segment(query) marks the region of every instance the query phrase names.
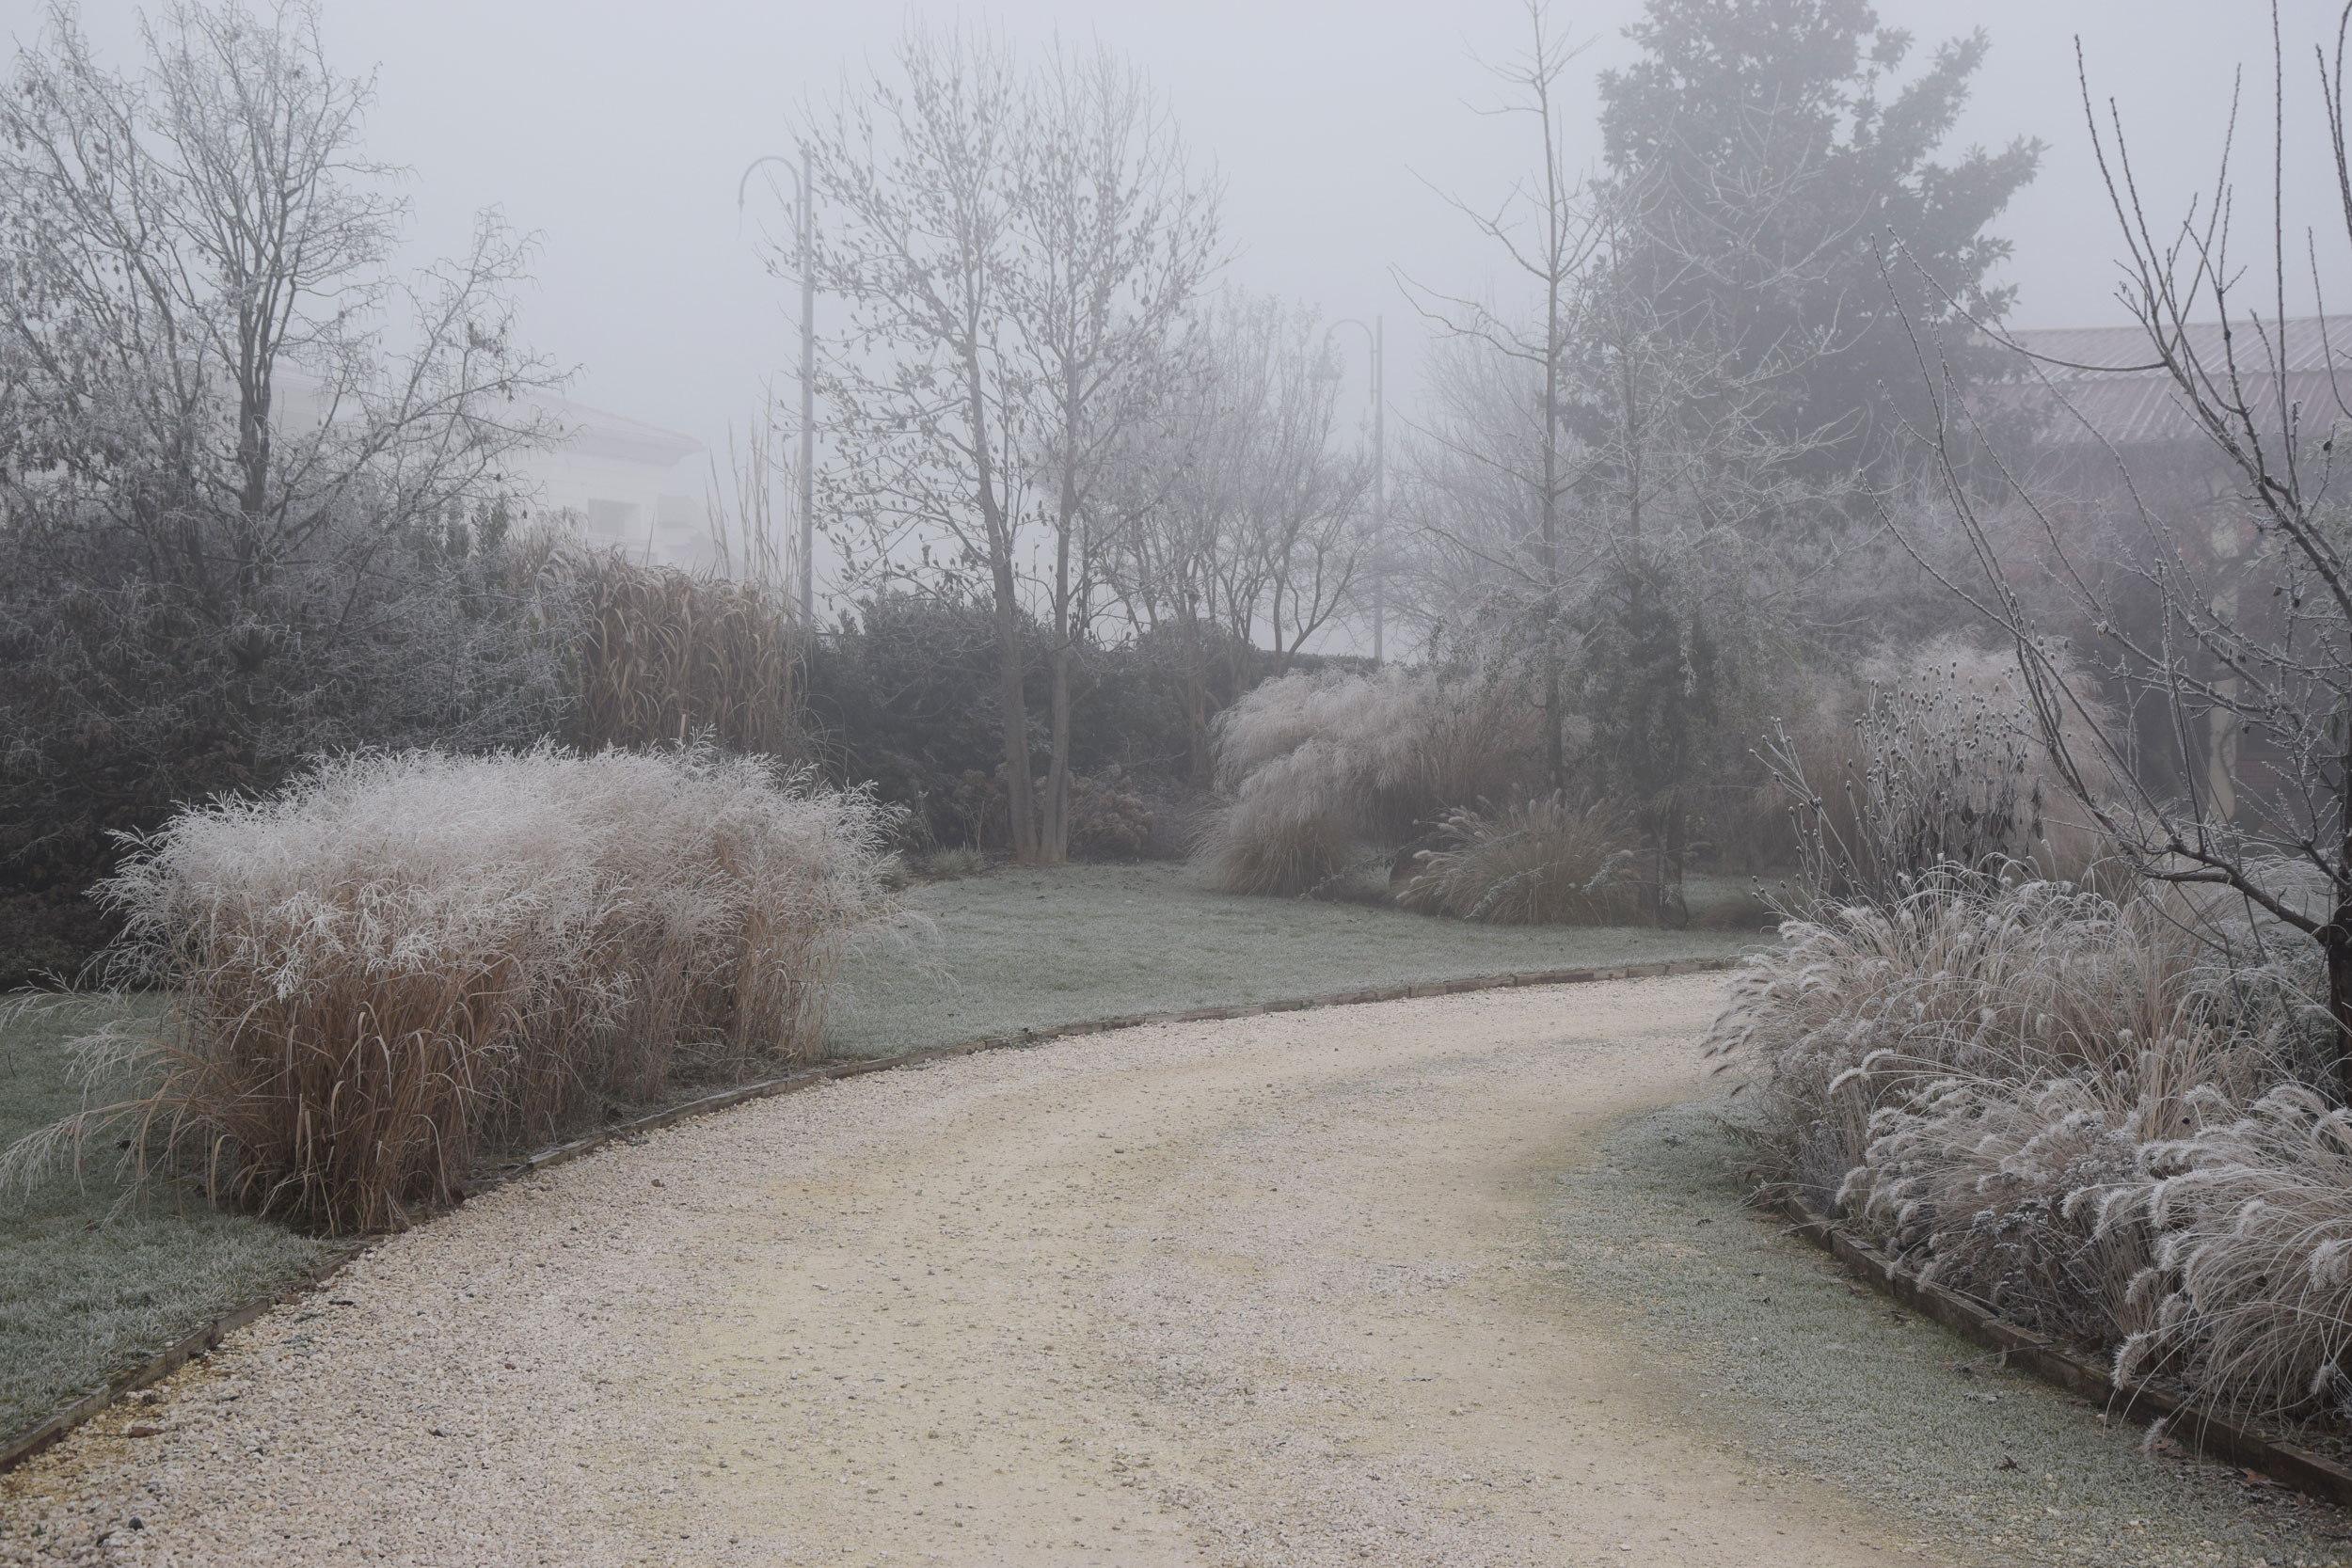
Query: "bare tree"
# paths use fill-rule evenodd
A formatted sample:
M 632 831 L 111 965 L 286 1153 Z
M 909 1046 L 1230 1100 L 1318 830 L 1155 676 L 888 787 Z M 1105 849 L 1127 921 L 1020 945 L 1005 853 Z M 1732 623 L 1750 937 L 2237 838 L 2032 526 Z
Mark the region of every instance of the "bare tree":
M 1525 0 L 1531 41 L 1525 54 L 1494 68 L 1494 75 L 1516 96 L 1493 113 L 1531 117 L 1539 143 L 1538 172 L 1488 209 L 1454 198 L 1447 198 L 1502 250 L 1542 296 L 1531 328 L 1520 315 L 1481 300 L 1442 295 L 1408 283 L 1429 315 L 1446 334 L 1475 341 L 1495 354 L 1528 367 L 1537 405 L 1532 464 L 1516 480 L 1527 492 L 1532 533 L 1513 551 L 1515 575 L 1531 579 L 1528 606 L 1541 684 L 1547 777 L 1554 790 L 1564 786 L 1567 770 L 1565 752 L 1568 582 L 1564 569 L 1563 506 L 1573 479 L 1564 460 L 1564 399 L 1580 278 L 1600 245 L 1584 182 L 1567 163 L 1559 98 L 1566 69 L 1581 51 L 1554 30 L 1547 0 Z M 1475 466 L 1500 454 L 1464 448 L 1455 452 Z M 1456 551 L 1481 547 L 1458 536 L 1446 543 Z
M 365 160 L 358 145 L 369 84 L 335 75 L 320 52 L 315 10 L 294 4 L 264 22 L 235 7 L 174 7 L 143 31 L 151 67 L 142 80 L 105 71 L 65 8 L 52 12 L 47 51 L 25 54 L 1 116 L 0 185 L 9 216 L 0 323 L 8 346 L 8 474 L 24 517 L 93 506 L 165 544 L 214 602 L 228 606 L 356 504 L 398 517 L 439 515 L 481 499 L 516 446 L 546 435 L 513 400 L 549 380 L 546 367 L 518 350 L 507 287 L 520 279 L 527 252 L 485 215 L 470 253 L 407 291 L 386 266 L 405 209 L 380 187 L 393 171 Z M 386 352 L 377 328 L 405 293 L 410 343 L 397 359 Z
M 841 471 L 829 478 L 837 512 L 855 531 L 844 547 L 868 573 L 926 578 L 945 588 L 984 583 L 997 625 L 1006 774 L 1016 851 L 1024 861 L 1055 863 L 1066 854 L 1072 660 L 1090 599 L 1081 531 L 1124 433 L 1148 414 L 1155 390 L 1143 374 L 1216 260 L 1215 187 L 1194 181 L 1169 119 L 1137 73 L 1105 52 L 1052 54 L 1040 67 L 1024 67 L 1000 38 L 970 30 L 933 34 L 914 27 L 898 47 L 899 82 L 878 78 L 850 91 L 803 134 L 803 148 L 835 218 L 817 235 L 813 265 L 821 285 L 850 302 L 851 332 L 832 355 L 823 381 L 840 414 Z M 1040 598 L 1053 635 L 1053 698 L 1044 801 L 1035 800 L 1020 626 Z
M 1361 457 L 1341 451 L 1334 439 L 1337 381 L 1321 365 L 1314 312 L 1229 290 L 1199 315 L 1154 377 L 1168 389 L 1157 418 L 1137 427 L 1100 515 L 1096 546 L 1105 582 L 1138 628 L 1174 646 L 1184 669 L 1195 781 L 1205 785 L 1210 778 L 1209 726 L 1216 709 L 1260 674 L 1286 673 L 1306 643 L 1343 613 L 1367 544 L 1362 505 L 1371 475 Z
M 1096 497 L 1114 472 L 1124 436 L 1147 419 L 1161 390 L 1150 373 L 1216 261 L 1215 188 L 1194 182 L 1173 124 L 1139 72 L 1102 47 L 1074 55 L 1057 45 L 1032 79 L 1026 121 L 1026 173 L 1015 210 L 1017 246 L 1007 282 L 1019 342 L 1035 373 L 1030 460 L 1052 489 L 1044 509 L 1053 559 L 1045 588 L 1052 643 L 1052 725 L 1040 858 L 1058 862 L 1066 853 L 1073 666 L 1092 585 L 1085 581 L 1082 528 Z
M 552 721 L 552 671 L 520 643 L 525 617 L 493 611 L 514 586 L 485 553 L 516 515 L 505 459 L 546 433 L 520 396 L 550 376 L 516 341 L 511 293 L 528 252 L 485 216 L 469 253 L 405 282 L 389 265 L 405 210 L 360 146 L 370 84 L 336 74 L 322 54 L 315 10 L 299 2 L 260 18 L 230 3 L 171 7 L 143 29 L 145 71 L 130 76 L 105 67 L 62 7 L 0 96 L 0 549 L 7 551 L 0 645 L 7 665 L 8 835 L 103 837 L 107 821 L 138 822 L 183 796 L 259 782 L 314 749 L 367 741 L 514 739 Z M 397 353 L 383 341 L 388 319 L 405 314 Z
M 2083 107 L 2125 249 L 2120 297 L 2145 335 L 2144 361 L 2116 371 L 2163 372 L 2179 414 L 2235 492 L 2219 511 L 2185 518 L 2135 489 L 2120 458 L 2124 529 L 2087 537 L 2012 471 L 2003 470 L 2008 508 L 1988 504 L 1970 483 L 1964 454 L 1986 447 L 1980 418 L 1929 353 L 1920 356 L 1935 388 L 1944 487 L 1983 573 L 1984 589 L 1950 585 L 2013 637 L 2042 742 L 2064 786 L 2137 873 L 2163 882 L 2225 889 L 2268 921 L 2311 940 L 2324 962 L 2328 1008 L 2342 1040 L 2352 1041 L 2352 534 L 2336 480 L 2334 450 L 2352 417 L 2325 321 L 2295 323 L 2288 314 L 2292 214 L 2287 204 L 2284 51 L 2274 18 L 2274 129 L 2267 265 L 2245 268 L 2233 252 L 2235 111 L 2215 185 L 2173 225 L 2152 218 L 2118 111 L 2095 104 L 2083 69 Z M 2344 78 L 2347 6 L 2332 49 L 2313 49 L 2336 178 L 2334 223 L 2352 238 L 2352 160 L 2347 160 Z M 2073 617 L 2092 629 L 2090 647 L 2072 648 L 2028 605 L 2038 577 L 2056 588 Z M 2154 707 L 2170 758 L 2141 754 L 2131 731 L 2106 722 L 2108 705 Z M 2305 230 L 2315 292 L 2323 277 L 2316 234 Z M 2340 1050 L 2338 1073 L 2352 1099 L 2352 1049 Z

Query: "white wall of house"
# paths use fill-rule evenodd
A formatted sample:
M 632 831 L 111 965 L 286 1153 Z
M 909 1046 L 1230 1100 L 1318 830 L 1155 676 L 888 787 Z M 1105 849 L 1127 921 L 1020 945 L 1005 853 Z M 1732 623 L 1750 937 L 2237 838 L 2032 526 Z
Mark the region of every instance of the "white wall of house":
M 681 434 L 548 394 L 531 398 L 531 410 L 558 434 L 551 445 L 513 453 L 503 470 L 523 491 L 534 515 L 559 517 L 594 546 L 624 548 L 632 560 L 698 569 L 710 563 L 716 555 L 707 516 L 707 472 L 703 443 Z M 318 380 L 289 366 L 278 372 L 278 418 L 299 426 L 327 419 Z
M 690 436 L 557 397 L 534 399 L 562 436 L 548 448 L 516 454 L 511 470 L 532 494 L 535 513 L 560 515 L 593 546 L 622 548 L 634 560 L 694 568 L 708 564 L 713 554 L 704 498 L 703 445 Z

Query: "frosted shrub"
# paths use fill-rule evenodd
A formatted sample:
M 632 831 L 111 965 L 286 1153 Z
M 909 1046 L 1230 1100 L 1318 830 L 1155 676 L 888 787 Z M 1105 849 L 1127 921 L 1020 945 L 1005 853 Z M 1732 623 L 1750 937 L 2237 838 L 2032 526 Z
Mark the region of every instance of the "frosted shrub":
M 1946 867 L 1979 873 L 2015 870 L 2053 879 L 2084 881 L 2105 848 L 2080 811 L 2061 806 L 2047 779 L 2053 768 L 2019 687 L 2015 659 L 1946 637 L 1902 659 L 1874 659 L 1862 671 L 1867 687 L 1844 701 L 1833 698 L 1790 726 L 1777 722 L 1762 754 L 1783 809 L 1788 808 L 1801 884 L 1813 895 L 1885 904 L 1901 897 L 1924 877 Z M 2075 755 L 2092 754 L 2089 726 L 2077 717 L 2069 725 Z
M 1295 673 L 1262 685 L 1219 717 L 1216 737 L 1219 783 L 1231 800 L 1210 827 L 1201 851 L 1212 885 L 1228 892 L 1289 895 L 1309 892 L 1343 871 L 1352 843 L 1400 844 L 1419 835 L 1440 812 L 1484 799 L 1503 799 L 1520 788 L 1533 738 L 1533 717 L 1486 687 L 1390 668 L 1373 675 Z
M 482 1148 L 548 1137 L 597 1109 L 603 1097 L 645 1098 L 678 1070 L 740 1070 L 755 1057 L 804 1060 L 819 1052 L 832 974 L 849 941 L 882 913 L 882 813 L 866 796 L 818 790 L 759 763 L 692 752 L 578 755 L 544 747 L 518 754 L 464 757 L 422 751 L 327 761 L 276 795 L 190 808 L 143 842 L 102 893 L 126 922 L 111 977 L 170 990 L 175 1002 L 164 1037 L 93 1040 L 91 1057 L 151 1056 L 157 1087 L 147 1101 L 81 1117 L 10 1155 L 20 1166 L 63 1141 L 134 1117 L 167 1148 L 197 1156 L 214 1187 L 257 1210 L 294 1212 L 332 1229 L 399 1224 L 408 1204 L 448 1196 Z

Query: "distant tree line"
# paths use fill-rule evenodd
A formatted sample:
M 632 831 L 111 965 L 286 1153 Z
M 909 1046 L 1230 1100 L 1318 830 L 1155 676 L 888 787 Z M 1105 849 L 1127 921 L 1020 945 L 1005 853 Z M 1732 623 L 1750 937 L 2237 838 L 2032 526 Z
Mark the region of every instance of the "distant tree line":
M 226 0 L 172 10 L 146 27 L 135 70 L 108 67 L 62 8 L 15 63 L 0 135 L 0 948 L 69 954 L 90 934 L 80 890 L 178 800 L 273 784 L 307 755 L 361 746 L 668 743 L 700 735 L 797 757 L 904 804 L 911 845 L 986 841 L 1039 863 L 1134 844 L 1090 828 L 1157 791 L 1176 809 L 1215 784 L 1218 718 L 1254 686 L 1348 646 L 1376 577 L 1431 666 L 1486 683 L 1532 711 L 1541 787 L 1604 797 L 1639 821 L 1670 876 L 1707 828 L 1708 790 L 1746 788 L 1758 716 L 1883 628 L 1883 606 L 1915 581 L 1869 525 L 1876 505 L 1917 478 L 1899 364 L 1923 332 L 1974 374 L 1957 323 L 2004 311 L 1988 223 L 2034 166 L 2033 145 L 1934 163 L 1985 42 L 1959 40 L 1905 80 L 1907 40 L 1851 0 L 1654 0 L 1634 31 L 1640 60 L 1601 82 L 1606 165 L 1566 166 L 1562 82 L 1570 58 L 1540 6 L 1507 85 L 1535 124 L 1534 176 L 1478 219 L 1534 285 L 1534 310 L 1412 290 L 1444 330 L 1381 541 L 1373 539 L 1368 453 L 1341 413 L 1315 310 L 1223 283 L 1217 182 L 1194 166 L 1166 103 L 1133 67 L 1099 46 L 1025 53 L 985 28 L 909 29 L 892 59 L 808 114 L 797 137 L 820 197 L 812 251 L 776 250 L 846 311 L 818 365 L 829 449 L 818 510 L 852 573 L 847 615 L 803 626 L 776 585 L 628 582 L 537 523 L 513 458 L 555 434 L 523 412 L 557 374 L 521 343 L 513 299 L 530 247 L 485 215 L 467 253 L 405 277 L 390 262 L 405 214 L 361 139 L 372 82 L 336 73 L 307 3 L 257 16 Z

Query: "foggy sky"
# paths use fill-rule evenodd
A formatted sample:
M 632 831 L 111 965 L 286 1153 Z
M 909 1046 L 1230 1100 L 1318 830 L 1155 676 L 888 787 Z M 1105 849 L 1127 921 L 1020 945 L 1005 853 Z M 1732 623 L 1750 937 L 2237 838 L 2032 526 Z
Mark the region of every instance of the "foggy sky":
M 748 160 L 787 147 L 794 109 L 887 51 L 904 12 L 888 6 L 700 0 L 326 0 L 329 55 L 346 74 L 379 68 L 371 153 L 409 168 L 416 259 L 461 249 L 475 209 L 494 205 L 543 244 L 523 321 L 533 344 L 579 372 L 571 396 L 694 436 L 723 453 L 729 423 L 743 424 L 768 377 L 788 397 L 793 336 L 786 288 L 765 275 L 733 199 Z M 1020 40 L 1098 37 L 1141 61 L 1171 102 L 1199 159 L 1223 175 L 1231 280 L 1313 302 L 1329 317 L 1385 315 L 1391 347 L 1391 406 L 1408 419 L 1423 328 L 1390 269 L 1463 293 L 1508 288 L 1492 252 L 1430 187 L 1491 203 L 1533 155 L 1527 122 L 1477 115 L 1501 93 L 1474 56 L 1503 57 L 1522 44 L 1526 16 L 1516 0 L 1319 5 L 1295 0 L 1007 0 L 984 8 L 918 3 L 916 15 L 993 19 Z M 2146 183 L 2169 210 L 2211 177 L 2235 64 L 2248 68 L 2249 186 L 2267 191 L 2269 41 L 2264 0 L 1880 0 L 1882 18 L 1917 33 L 1916 64 L 1938 40 L 1982 24 L 1994 44 L 1956 145 L 2037 135 L 2051 145 L 2042 174 L 1995 228 L 2016 241 L 2017 325 L 2115 323 L 2113 235 L 2082 126 L 2072 36 L 2081 33 L 2097 92 L 2119 100 Z M 1630 56 L 1620 32 L 1640 0 L 1610 0 L 1553 12 L 1594 47 L 1574 66 L 1572 116 L 1585 156 L 1597 155 L 1591 74 Z M 2335 0 L 2281 0 L 2291 63 L 2309 104 L 2310 45 L 2334 29 Z M 2333 198 L 2314 115 L 2297 124 L 2290 172 L 2322 222 Z M 130 60 L 136 8 L 120 0 L 88 0 L 84 24 L 110 59 Z M 29 41 L 44 8 L 0 0 L 0 34 Z M 2322 255 L 2340 281 L 2342 245 Z

